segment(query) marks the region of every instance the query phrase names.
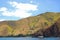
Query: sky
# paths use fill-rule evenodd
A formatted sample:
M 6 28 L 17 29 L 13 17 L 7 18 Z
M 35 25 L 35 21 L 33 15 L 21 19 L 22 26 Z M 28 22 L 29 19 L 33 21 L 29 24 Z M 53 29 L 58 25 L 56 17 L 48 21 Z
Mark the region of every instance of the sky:
M 25 18 L 32 16 L 34 16 L 38 15 L 42 13 L 49 12 L 60 12 L 60 0 L 0 0 L 0 21 L 11 20 L 17 20 Z

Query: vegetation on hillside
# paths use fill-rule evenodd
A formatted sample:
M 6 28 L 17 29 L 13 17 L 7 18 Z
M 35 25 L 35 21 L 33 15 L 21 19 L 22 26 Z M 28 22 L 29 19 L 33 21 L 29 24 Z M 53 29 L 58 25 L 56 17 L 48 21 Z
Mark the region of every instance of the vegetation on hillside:
M 36 32 L 40 31 L 40 33 L 39 34 L 42 35 L 44 30 L 46 30 L 48 28 L 52 25 L 60 18 L 60 13 L 48 12 L 36 16 L 32 16 L 32 17 L 24 18 L 25 19 L 17 20 L 17 21 L 3 21 L 3 22 L 0 22 L 0 36 L 21 36 L 21 35 L 25 35 L 26 36 L 26 35 L 32 35 L 35 34 Z M 59 27 L 60 28 L 60 27 Z M 60 29 L 59 30 L 60 30 Z

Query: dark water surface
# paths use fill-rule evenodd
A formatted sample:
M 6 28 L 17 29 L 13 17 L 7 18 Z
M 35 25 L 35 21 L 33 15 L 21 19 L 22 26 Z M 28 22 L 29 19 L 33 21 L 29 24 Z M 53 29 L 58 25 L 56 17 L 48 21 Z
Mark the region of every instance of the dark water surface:
M 0 38 L 0 40 L 60 40 L 60 38 L 56 37 L 58 38 L 50 37 L 52 38 L 38 38 L 26 37 L 21 37 L 15 38 L 9 37 L 11 38 Z

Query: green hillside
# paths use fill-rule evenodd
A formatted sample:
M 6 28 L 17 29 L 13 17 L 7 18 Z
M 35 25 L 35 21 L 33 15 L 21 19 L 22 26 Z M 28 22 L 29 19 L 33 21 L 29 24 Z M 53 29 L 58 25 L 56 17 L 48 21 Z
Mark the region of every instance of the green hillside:
M 0 36 L 16 36 L 25 35 L 23 36 L 28 35 L 32 35 L 30 34 L 36 35 L 34 34 L 39 32 L 40 36 L 39 34 L 40 37 L 42 34 L 42 37 L 44 33 L 43 32 L 47 29 L 51 27 L 60 17 L 60 13 L 52 12 L 45 12 L 47 13 L 43 13 L 39 15 L 35 16 L 33 16 L 19 20 L 15 21 L 6 21 L 0 22 Z M 60 28 L 60 26 L 58 27 Z M 60 24 L 60 21 L 59 22 Z M 59 30 L 60 30 L 60 29 L 59 29 Z

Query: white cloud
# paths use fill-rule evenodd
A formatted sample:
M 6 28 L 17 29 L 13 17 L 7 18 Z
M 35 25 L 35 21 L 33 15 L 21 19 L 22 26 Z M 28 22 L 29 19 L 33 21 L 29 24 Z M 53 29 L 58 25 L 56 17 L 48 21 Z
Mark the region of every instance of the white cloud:
M 3 13 L 2 14 L 2 15 L 9 16 L 13 16 L 17 17 L 24 18 L 31 16 L 31 13 L 27 13 L 27 12 L 20 10 L 18 10 L 14 12 L 10 12 L 6 11 Z
M 0 22 L 5 21 L 5 19 L 0 19 Z
M 0 11 L 6 11 L 8 9 L 6 7 L 2 7 L 1 9 L 0 7 Z
M 12 9 L 11 13 L 9 10 L 8 12 L 6 7 L 2 7 L 0 11 L 3 11 L 2 15 L 5 16 L 12 16 L 17 17 L 24 18 L 28 17 L 32 15 L 32 13 L 27 12 L 31 10 L 34 11 L 38 10 L 37 9 L 37 5 L 30 4 L 24 3 L 11 2 L 9 2 L 12 7 L 16 8 L 16 10 L 14 12 Z
M 30 4 L 24 3 L 20 3 L 14 2 L 10 2 L 10 3 L 12 6 L 22 10 L 29 11 L 30 10 L 34 11 L 37 10 L 37 5 Z

